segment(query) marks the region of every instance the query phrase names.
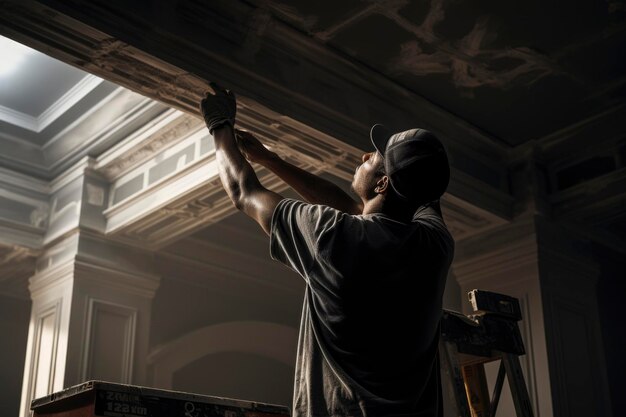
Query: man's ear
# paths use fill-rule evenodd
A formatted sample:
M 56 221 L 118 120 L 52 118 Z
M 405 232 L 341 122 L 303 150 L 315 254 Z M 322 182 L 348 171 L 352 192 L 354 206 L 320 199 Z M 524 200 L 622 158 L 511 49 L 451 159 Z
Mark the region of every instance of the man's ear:
M 377 182 L 376 184 L 375 191 L 377 194 L 386 194 L 387 191 L 389 186 L 389 177 L 385 175 L 383 175 Z

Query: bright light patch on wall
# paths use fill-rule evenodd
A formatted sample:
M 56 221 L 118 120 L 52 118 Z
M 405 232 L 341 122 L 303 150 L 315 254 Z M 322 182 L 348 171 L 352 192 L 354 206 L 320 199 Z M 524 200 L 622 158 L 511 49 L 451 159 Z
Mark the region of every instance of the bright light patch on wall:
M 0 77 L 4 77 L 12 74 L 18 70 L 21 65 L 25 62 L 27 57 L 35 53 L 34 50 L 10 39 L 0 36 Z

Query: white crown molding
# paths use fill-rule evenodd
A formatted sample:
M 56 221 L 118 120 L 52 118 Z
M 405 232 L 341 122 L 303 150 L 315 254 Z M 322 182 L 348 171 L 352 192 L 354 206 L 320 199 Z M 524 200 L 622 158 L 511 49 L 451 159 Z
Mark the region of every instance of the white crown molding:
M 36 133 L 40 132 L 52 123 L 104 81 L 105 80 L 90 74 L 89 73 L 37 117 L 37 128 Z
M 50 192 L 49 182 L 12 170 L 0 166 L 0 184 L 10 185 L 18 188 L 34 192 L 39 194 L 46 195 Z
M 44 150 L 65 137 L 68 133 L 70 131 L 85 121 L 98 111 L 117 97 L 126 94 L 134 94 L 122 87 L 118 87 L 92 107 L 82 114 L 63 129 L 47 141 L 42 147 Z
M 37 117 L 0 105 L 0 120 L 34 132 L 39 133 L 62 115 L 81 99 L 83 98 L 105 80 L 90 74 L 89 73 Z
M 10 108 L 0 105 L 0 120 L 19 127 L 32 131 L 37 132 L 37 118 L 34 117 L 25 113 L 20 112 Z

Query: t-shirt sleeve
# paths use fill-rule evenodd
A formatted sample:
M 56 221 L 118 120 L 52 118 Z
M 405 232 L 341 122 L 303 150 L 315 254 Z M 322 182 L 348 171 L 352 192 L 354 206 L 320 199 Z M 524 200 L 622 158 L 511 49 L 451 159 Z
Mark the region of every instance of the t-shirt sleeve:
M 307 273 L 318 255 L 318 249 L 321 241 L 336 225 L 343 213 L 328 206 L 309 204 L 301 201 L 290 199 L 284 199 L 276 207 L 272 217 L 270 237 L 270 253 L 272 258 L 290 267 L 307 279 Z

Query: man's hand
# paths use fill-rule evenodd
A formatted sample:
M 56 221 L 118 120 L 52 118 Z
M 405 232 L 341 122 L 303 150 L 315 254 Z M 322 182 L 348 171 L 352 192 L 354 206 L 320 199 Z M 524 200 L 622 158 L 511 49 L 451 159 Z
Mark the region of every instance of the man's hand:
M 254 135 L 246 131 L 235 129 L 235 135 L 239 149 L 248 161 L 264 165 L 276 157 L 276 154 L 267 149 Z
M 233 92 L 225 89 L 213 81 L 210 85 L 215 94 L 208 92 L 200 104 L 200 109 L 210 133 L 212 134 L 215 129 L 227 124 L 234 128 L 236 112 L 236 99 Z
M 362 214 L 362 204 L 356 201 L 336 185 L 329 181 L 302 169 L 283 160 L 275 153 L 267 149 L 263 145 L 255 136 L 248 132 L 237 129 L 235 132 L 237 145 L 240 152 L 248 161 L 258 163 L 273 172 L 290 186 L 308 202 L 315 204 L 324 204 L 350 214 Z

